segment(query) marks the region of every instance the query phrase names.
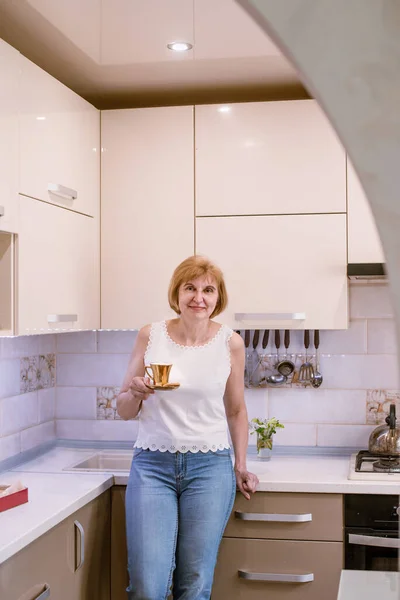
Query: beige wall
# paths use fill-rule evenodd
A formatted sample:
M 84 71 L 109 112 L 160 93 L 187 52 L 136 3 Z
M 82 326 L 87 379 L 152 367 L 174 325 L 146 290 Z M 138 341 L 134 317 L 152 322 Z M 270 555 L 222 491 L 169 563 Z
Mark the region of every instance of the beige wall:
M 305 85 L 325 110 L 348 152 L 362 182 L 375 216 L 387 259 L 392 299 L 397 325 L 397 334 L 400 339 L 400 227 L 400 3 L 396 0 L 235 0 L 251 14 L 297 67 Z

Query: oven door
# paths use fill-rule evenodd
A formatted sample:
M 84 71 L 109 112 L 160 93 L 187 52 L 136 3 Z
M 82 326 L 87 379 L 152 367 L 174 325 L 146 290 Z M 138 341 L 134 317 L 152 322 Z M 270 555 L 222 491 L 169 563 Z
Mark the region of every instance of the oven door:
M 345 528 L 345 569 L 349 569 L 379 571 L 398 571 L 399 566 L 400 546 L 400 542 L 398 530 L 387 531 L 365 528 Z

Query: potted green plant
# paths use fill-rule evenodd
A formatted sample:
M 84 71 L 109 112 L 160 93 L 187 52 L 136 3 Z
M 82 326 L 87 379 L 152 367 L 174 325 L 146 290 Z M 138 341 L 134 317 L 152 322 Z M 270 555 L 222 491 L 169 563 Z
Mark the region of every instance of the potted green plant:
M 249 426 L 252 434 L 257 434 L 257 454 L 259 458 L 270 459 L 273 445 L 273 436 L 278 428 L 284 428 L 284 425 L 280 423 L 278 419 L 274 417 L 267 419 L 254 418 L 250 421 Z

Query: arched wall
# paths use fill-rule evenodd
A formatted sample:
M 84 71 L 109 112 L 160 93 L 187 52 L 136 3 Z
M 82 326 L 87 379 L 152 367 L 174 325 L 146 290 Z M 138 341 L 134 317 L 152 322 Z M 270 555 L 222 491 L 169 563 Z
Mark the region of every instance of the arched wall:
M 305 85 L 326 112 L 349 154 L 370 202 L 386 255 L 391 292 L 397 327 L 397 338 L 400 342 L 400 2 L 396 0 L 235 0 L 249 12 L 297 68 Z

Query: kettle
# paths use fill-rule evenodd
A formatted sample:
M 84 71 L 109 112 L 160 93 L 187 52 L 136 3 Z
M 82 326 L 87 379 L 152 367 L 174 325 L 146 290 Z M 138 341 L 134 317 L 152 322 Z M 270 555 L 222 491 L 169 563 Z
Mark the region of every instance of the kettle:
M 396 456 L 400 456 L 400 427 L 396 427 L 396 404 L 390 404 L 390 411 L 385 420 L 387 425 L 382 425 L 373 430 L 369 438 L 369 452 L 372 454 Z

